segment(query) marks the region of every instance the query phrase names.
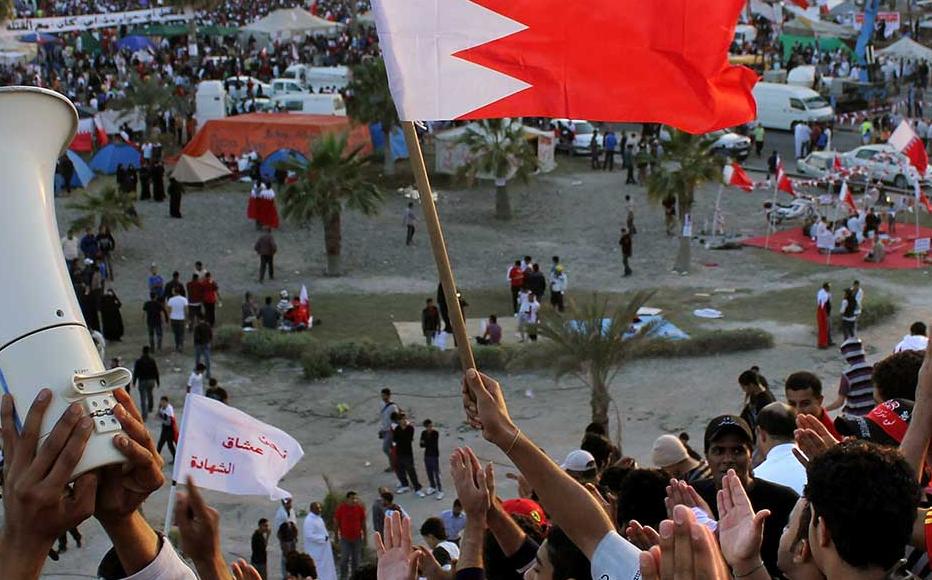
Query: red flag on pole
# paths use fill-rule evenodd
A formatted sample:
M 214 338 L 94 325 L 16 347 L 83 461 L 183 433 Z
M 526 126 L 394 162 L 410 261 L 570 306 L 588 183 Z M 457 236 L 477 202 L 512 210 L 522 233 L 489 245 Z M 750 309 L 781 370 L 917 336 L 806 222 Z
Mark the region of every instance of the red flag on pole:
M 846 169 L 842 163 L 840 156 L 836 153 L 834 157 L 833 164 L 833 172 L 842 175 L 848 175 L 849 171 Z
M 924 176 L 928 168 L 929 162 L 924 143 L 916 134 L 910 125 L 904 119 L 891 136 L 888 143 L 896 149 L 908 157 L 912 166 L 916 168 L 920 176 Z
M 858 210 L 857 206 L 849 188 L 847 181 L 843 181 L 841 189 L 839 193 L 839 201 L 845 204 L 849 207 L 852 212 L 857 212 Z
M 916 196 L 917 204 L 922 204 L 926 209 L 928 213 L 932 214 L 932 204 L 928 198 L 924 193 L 921 188 L 919 180 L 914 183 L 915 198 Z M 918 206 L 917 209 L 918 212 Z
M 779 191 L 783 191 L 796 198 L 796 195 L 792 183 L 785 170 L 782 159 L 778 159 L 776 176 L 777 182 L 777 188 Z
M 751 69 L 728 65 L 728 50 L 745 0 L 719 0 L 715 2 L 672 0 L 646 3 L 639 0 L 596 0 L 592 2 L 568 2 L 564 0 L 373 0 L 373 9 L 393 96 L 402 121 L 538 116 L 575 118 L 600 121 L 662 122 L 696 134 L 748 122 L 756 117 L 756 105 L 751 91 L 758 77 Z
M 747 192 L 751 192 L 754 188 L 754 183 L 740 165 L 736 162 L 732 162 L 724 167 L 723 172 L 724 181 L 727 185 L 737 187 Z

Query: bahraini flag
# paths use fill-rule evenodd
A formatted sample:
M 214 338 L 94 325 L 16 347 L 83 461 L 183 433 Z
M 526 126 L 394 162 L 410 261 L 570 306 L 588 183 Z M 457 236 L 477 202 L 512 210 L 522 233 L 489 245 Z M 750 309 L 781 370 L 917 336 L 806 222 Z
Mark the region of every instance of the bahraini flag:
M 726 185 L 737 187 L 747 192 L 751 192 L 754 188 L 754 183 L 742 167 L 737 162 L 733 162 L 724 166 L 723 171 L 723 180 Z
M 756 105 L 751 91 L 758 77 L 752 70 L 728 64 L 728 51 L 739 15 L 746 0 L 718 0 L 709 3 L 692 0 L 594 0 L 585 2 L 561 0 L 372 0 L 372 4 L 391 89 L 401 119 L 411 121 L 521 117 L 546 117 L 665 123 L 696 134 L 740 124 L 756 118 Z
M 904 154 L 909 160 L 911 165 L 918 171 L 920 176 L 925 176 L 929 162 L 924 142 L 919 138 L 909 123 L 904 120 L 899 125 L 887 142 L 893 146 L 896 150 Z
M 213 399 L 198 395 L 188 394 L 185 401 L 177 454 L 172 477 L 176 481 L 183 481 L 189 474 L 197 486 L 237 495 L 266 495 L 275 501 L 292 495 L 278 486 L 279 480 L 303 457 L 303 449 L 295 439 L 280 429 L 262 422 L 239 410 Z

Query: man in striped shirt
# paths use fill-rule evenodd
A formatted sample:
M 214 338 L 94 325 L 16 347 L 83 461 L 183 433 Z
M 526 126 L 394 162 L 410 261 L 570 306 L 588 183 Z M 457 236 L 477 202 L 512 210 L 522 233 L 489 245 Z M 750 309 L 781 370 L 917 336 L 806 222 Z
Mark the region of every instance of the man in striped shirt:
M 856 338 L 850 338 L 843 343 L 840 349 L 848 365 L 841 378 L 838 395 L 835 401 L 825 408 L 830 411 L 842 408 L 842 415 L 859 417 L 867 415 L 876 405 L 874 398 L 872 377 L 873 373 L 873 366 L 867 363 L 861 339 Z

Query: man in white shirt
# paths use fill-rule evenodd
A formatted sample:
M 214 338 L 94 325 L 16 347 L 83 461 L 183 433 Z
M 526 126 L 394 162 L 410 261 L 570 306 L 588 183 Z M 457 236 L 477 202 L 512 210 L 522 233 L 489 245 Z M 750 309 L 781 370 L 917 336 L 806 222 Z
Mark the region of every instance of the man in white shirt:
M 195 369 L 189 377 L 187 384 L 187 393 L 204 396 L 204 375 L 207 367 L 202 363 L 198 363 Z
M 174 334 L 174 347 L 176 352 L 181 352 L 184 344 L 185 328 L 187 317 L 188 302 L 187 298 L 180 293 L 180 288 L 175 287 L 173 291 L 173 295 L 167 302 L 170 323 Z
M 337 580 L 336 569 L 329 534 L 321 514 L 321 506 L 317 501 L 310 504 L 308 514 L 303 525 L 304 543 L 304 551 L 314 559 L 317 570 L 317 580 Z
M 928 346 L 927 327 L 923 322 L 914 322 L 910 328 L 910 334 L 906 336 L 898 343 L 894 349 L 894 353 L 897 353 L 908 350 L 913 350 L 922 352 L 926 351 Z
M 756 430 L 759 454 L 766 457 L 765 461 L 754 469 L 754 477 L 791 488 L 798 494 L 802 495 L 807 479 L 805 469 L 793 453 L 797 411 L 792 407 L 782 402 L 775 402 L 767 405 L 759 412 Z

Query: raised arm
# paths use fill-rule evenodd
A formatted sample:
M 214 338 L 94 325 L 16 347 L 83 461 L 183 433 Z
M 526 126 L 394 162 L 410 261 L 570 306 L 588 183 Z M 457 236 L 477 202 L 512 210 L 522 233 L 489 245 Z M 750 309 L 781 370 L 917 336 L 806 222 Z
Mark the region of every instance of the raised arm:
M 932 341 L 930 341 L 925 354 L 925 358 L 919 373 L 915 404 L 913 410 L 913 416 L 901 446 L 900 450 L 909 464 L 913 467 L 917 475 L 921 479 L 932 436 Z

